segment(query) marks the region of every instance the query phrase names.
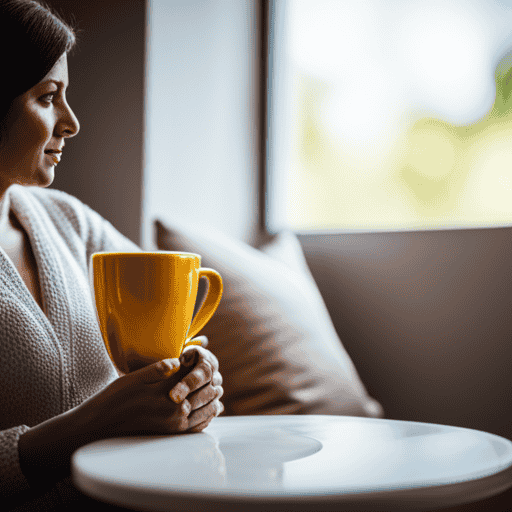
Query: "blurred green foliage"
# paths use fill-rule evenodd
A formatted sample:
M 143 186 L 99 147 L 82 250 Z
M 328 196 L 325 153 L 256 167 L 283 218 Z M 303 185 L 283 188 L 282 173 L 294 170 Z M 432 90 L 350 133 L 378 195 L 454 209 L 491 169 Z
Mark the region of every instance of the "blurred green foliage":
M 297 222 L 304 227 L 321 227 L 334 227 L 353 213 L 361 218 L 364 212 L 372 207 L 378 213 L 378 201 L 383 206 L 401 202 L 402 212 L 412 212 L 414 220 L 447 218 L 462 204 L 469 176 L 474 170 L 476 159 L 498 140 L 512 140 L 512 52 L 501 59 L 495 70 L 495 101 L 489 112 L 476 122 L 468 125 L 455 125 L 441 119 L 430 117 L 414 118 L 412 113 L 408 114 L 408 123 L 403 130 L 403 134 L 394 141 L 388 158 L 381 162 L 382 171 L 375 174 L 382 177 L 375 182 L 376 192 L 366 191 L 364 187 L 357 193 L 357 174 L 363 176 L 365 167 L 354 164 L 354 160 L 321 122 L 320 110 L 323 102 L 329 96 L 329 83 L 302 76 L 297 125 L 297 160 L 294 165 L 299 171 L 302 190 L 300 197 L 302 214 L 297 214 Z M 360 192 L 362 199 L 351 203 L 346 197 Z M 481 193 L 493 194 L 492 189 Z M 512 219 L 512 200 L 509 215 Z M 362 204 L 367 201 L 366 210 Z M 512 169 L 509 173 L 512 179 Z
M 414 123 L 407 134 L 409 154 L 397 171 L 396 178 L 411 192 L 411 200 L 422 215 L 437 215 L 453 210 L 464 189 L 464 185 L 471 170 L 471 161 L 466 158 L 470 152 L 485 151 L 490 142 L 489 137 L 494 138 L 498 135 L 512 135 L 512 56 L 506 55 L 498 64 L 495 71 L 496 96 L 493 106 L 489 112 L 477 122 L 467 125 L 457 126 L 440 119 L 430 118 L 421 118 Z

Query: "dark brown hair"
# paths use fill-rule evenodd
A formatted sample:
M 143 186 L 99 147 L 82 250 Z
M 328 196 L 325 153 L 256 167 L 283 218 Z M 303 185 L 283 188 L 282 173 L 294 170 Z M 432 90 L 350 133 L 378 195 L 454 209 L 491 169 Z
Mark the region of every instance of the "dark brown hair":
M 2 50 L 1 64 L 6 73 L 0 83 L 0 146 L 7 130 L 6 121 L 10 108 L 16 98 L 30 89 L 42 80 L 64 53 L 70 53 L 77 43 L 77 30 L 59 14 L 41 0 L 0 0 L 0 46 Z

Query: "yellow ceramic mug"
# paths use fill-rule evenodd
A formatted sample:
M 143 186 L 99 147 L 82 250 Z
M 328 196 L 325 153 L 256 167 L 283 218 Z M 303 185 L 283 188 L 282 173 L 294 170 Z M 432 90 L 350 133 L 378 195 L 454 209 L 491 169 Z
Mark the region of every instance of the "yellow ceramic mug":
M 191 340 L 211 318 L 218 306 L 222 293 L 222 280 L 220 274 L 213 269 L 201 268 L 201 255 L 168 251 L 153 252 L 115 253 L 104 252 L 92 254 L 92 275 L 97 313 L 100 327 L 107 350 L 115 366 L 125 374 L 165 358 L 178 358 L 186 345 L 198 343 Z M 202 276 L 209 280 L 208 292 L 197 314 L 192 319 L 197 295 L 199 280 Z

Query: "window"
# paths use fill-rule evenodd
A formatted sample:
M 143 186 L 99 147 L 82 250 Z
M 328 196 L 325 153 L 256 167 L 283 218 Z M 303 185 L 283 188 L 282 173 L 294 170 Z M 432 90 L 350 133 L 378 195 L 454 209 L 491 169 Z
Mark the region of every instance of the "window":
M 298 232 L 403 230 L 512 225 L 512 0 L 433 0 L 272 0 L 270 6 L 268 129 L 267 220 L 270 232 L 287 226 Z

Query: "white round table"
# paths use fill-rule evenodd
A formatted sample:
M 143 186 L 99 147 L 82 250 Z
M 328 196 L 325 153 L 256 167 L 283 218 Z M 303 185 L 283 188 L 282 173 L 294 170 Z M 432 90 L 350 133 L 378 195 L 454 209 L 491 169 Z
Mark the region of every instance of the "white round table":
M 74 484 L 85 494 L 98 500 L 138 510 L 163 511 L 242 511 L 381 510 L 431 510 L 484 499 L 512 487 L 512 442 L 499 436 L 475 430 L 424 423 L 355 417 L 311 415 L 291 416 L 247 416 L 215 418 L 202 433 L 171 436 L 129 437 L 108 439 L 92 443 L 77 450 L 72 459 L 72 476 Z

